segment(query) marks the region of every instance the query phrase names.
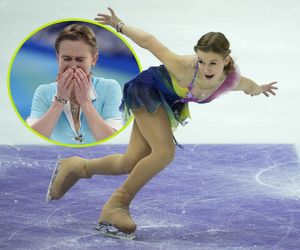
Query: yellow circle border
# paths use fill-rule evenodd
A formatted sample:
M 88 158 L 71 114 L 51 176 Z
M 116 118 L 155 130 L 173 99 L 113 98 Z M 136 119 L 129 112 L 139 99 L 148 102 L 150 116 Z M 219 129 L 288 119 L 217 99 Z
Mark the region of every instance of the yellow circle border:
M 139 70 L 141 73 L 142 69 L 141 64 L 135 52 L 131 46 L 126 40 L 125 38 L 118 33 L 113 29 L 109 27 L 103 25 L 95 21 L 90 20 L 81 18 L 69 18 L 65 19 L 61 19 L 47 23 L 31 32 L 29 35 L 24 38 L 15 51 L 11 60 L 8 71 L 7 80 L 7 85 L 8 95 L 13 108 L 18 117 L 25 126 L 32 132 L 37 135 L 41 138 L 47 141 L 56 145 L 74 148 L 81 148 L 99 145 L 111 139 L 116 136 L 120 133 L 127 128 L 132 121 L 133 120 L 133 116 L 129 119 L 123 127 L 112 135 L 102 140 L 93 143 L 85 144 L 66 144 L 55 141 L 44 136 L 40 134 L 29 126 L 23 119 L 18 111 L 11 94 L 10 81 L 11 69 L 14 62 L 15 58 L 19 51 L 26 41 L 42 29 L 55 24 L 66 22 L 74 21 L 90 23 L 101 27 L 114 34 L 125 43 L 130 50 L 134 57 L 138 65 Z

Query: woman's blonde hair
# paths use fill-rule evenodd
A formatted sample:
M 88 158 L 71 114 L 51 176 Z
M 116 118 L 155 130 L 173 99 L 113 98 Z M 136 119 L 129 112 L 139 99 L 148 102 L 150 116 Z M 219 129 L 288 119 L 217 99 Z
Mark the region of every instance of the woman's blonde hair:
M 82 41 L 86 43 L 90 48 L 92 54 L 96 54 L 98 51 L 96 38 L 95 34 L 92 29 L 82 24 L 72 24 L 67 26 L 59 33 L 59 34 L 55 42 L 55 49 L 58 54 L 59 52 L 59 47 L 61 42 L 65 40 L 78 41 Z

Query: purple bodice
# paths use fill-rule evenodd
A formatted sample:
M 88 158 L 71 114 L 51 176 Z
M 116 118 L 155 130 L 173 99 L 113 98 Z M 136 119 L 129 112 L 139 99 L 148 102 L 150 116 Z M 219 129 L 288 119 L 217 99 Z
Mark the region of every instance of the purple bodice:
M 192 82 L 188 85 L 188 91 L 185 96 L 181 99 L 179 101 L 183 103 L 193 102 L 198 103 L 207 103 L 211 101 L 219 96 L 225 92 L 226 92 L 234 88 L 239 82 L 241 76 L 238 69 L 236 68 L 229 73 L 226 77 L 224 81 L 208 96 L 202 99 L 197 98 L 197 97 L 192 94 L 192 91 L 196 77 L 198 70 L 198 62 L 196 68 Z

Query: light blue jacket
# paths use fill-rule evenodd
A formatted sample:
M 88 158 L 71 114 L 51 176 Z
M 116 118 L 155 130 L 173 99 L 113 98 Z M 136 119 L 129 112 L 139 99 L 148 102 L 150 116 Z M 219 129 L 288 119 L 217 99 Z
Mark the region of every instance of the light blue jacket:
M 92 101 L 93 105 L 100 115 L 105 121 L 122 121 L 122 113 L 118 110 L 121 103 L 122 94 L 120 86 L 117 81 L 111 79 L 107 79 L 92 77 L 92 87 L 89 94 Z M 64 107 L 61 115 L 50 137 L 52 140 L 66 144 L 86 144 L 96 142 L 90 130 L 86 119 L 81 110 L 80 111 L 80 129 L 77 134 L 75 129 L 70 109 L 70 103 L 68 102 Z M 36 90 L 33 98 L 30 117 L 26 120 L 31 122 L 41 118 L 45 114 L 52 104 L 52 103 L 57 92 L 57 82 L 48 84 L 40 85 Z

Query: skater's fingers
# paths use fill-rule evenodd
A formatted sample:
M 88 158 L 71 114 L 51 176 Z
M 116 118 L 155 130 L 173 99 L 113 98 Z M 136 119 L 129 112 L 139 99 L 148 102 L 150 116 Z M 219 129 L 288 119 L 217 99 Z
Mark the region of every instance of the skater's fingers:
M 108 9 L 110 12 L 113 17 L 115 14 L 115 13 L 112 8 L 108 7 Z

